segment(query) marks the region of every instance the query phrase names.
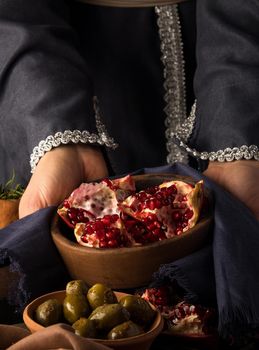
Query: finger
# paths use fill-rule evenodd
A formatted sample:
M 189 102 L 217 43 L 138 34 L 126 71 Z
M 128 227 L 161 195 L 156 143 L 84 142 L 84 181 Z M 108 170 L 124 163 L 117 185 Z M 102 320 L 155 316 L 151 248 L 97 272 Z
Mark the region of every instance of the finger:
M 44 197 L 39 189 L 35 189 L 35 186 L 29 184 L 20 200 L 19 209 L 19 218 L 22 218 L 26 216 L 35 212 L 40 209 L 48 206 L 49 204 Z

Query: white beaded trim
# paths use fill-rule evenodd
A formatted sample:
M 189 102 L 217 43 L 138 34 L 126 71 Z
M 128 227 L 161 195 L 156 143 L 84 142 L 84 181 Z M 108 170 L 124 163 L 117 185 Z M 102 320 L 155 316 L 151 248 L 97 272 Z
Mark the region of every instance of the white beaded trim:
M 177 161 L 187 163 L 188 159 L 187 154 L 181 150 L 172 137 L 172 134 L 177 133 L 187 142 L 187 140 L 192 131 L 193 127 L 194 121 L 186 117 L 185 77 L 184 68 L 183 47 L 180 24 L 177 5 L 170 5 L 168 6 L 156 6 L 155 10 L 158 16 L 157 23 L 159 28 L 159 32 L 161 43 L 162 60 L 164 67 L 164 77 L 165 79 L 164 86 L 166 93 L 164 97 L 166 104 L 166 106 L 164 110 L 167 116 L 165 122 L 167 128 L 166 132 L 168 156 L 167 157 L 167 162 L 171 164 Z
M 244 159 L 248 160 L 252 159 L 259 160 L 259 148 L 255 145 L 249 145 L 251 146 L 243 145 L 240 147 L 234 147 L 232 148 L 228 147 L 223 150 L 214 151 L 208 152 L 201 152 L 189 147 L 185 141 L 191 136 L 185 134 L 186 129 L 183 123 L 183 135 L 179 129 L 177 133 L 172 132 L 170 136 L 174 139 L 177 144 L 189 154 L 194 157 L 204 160 L 223 162 L 231 162 L 231 161 Z M 189 118 L 189 123 L 194 123 L 196 116 L 196 100 L 192 107 L 190 115 L 186 120 L 187 124 Z
M 63 132 L 57 132 L 53 135 L 48 136 L 46 139 L 39 142 L 38 146 L 34 147 L 31 156 L 30 154 L 30 159 L 31 173 L 33 173 L 39 161 L 44 155 L 48 151 L 61 145 L 72 143 L 76 144 L 80 143 L 87 144 L 94 144 L 108 147 L 114 149 L 118 147 L 118 144 L 115 143 L 113 138 L 109 136 L 104 125 L 101 121 L 99 108 L 97 103 L 97 99 L 94 99 L 95 114 L 97 133 L 91 133 L 85 130 L 81 131 L 79 130 L 66 130 Z
M 246 146 L 248 145 L 243 145 L 240 147 L 234 147 L 232 148 L 228 147 L 223 150 L 214 151 L 210 152 L 200 152 L 195 149 L 191 149 L 188 145 L 176 137 L 176 141 L 178 141 L 179 147 L 183 147 L 186 152 L 194 157 L 199 158 L 202 160 L 216 161 L 221 162 L 226 162 L 224 161 L 230 162 L 235 160 L 239 160 L 243 159 L 250 160 L 252 159 L 259 160 L 259 151 L 258 146 L 254 145 Z

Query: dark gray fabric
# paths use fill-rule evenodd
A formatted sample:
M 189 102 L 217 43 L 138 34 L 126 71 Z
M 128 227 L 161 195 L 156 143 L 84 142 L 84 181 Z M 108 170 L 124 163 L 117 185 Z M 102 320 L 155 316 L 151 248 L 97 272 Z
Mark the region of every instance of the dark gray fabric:
M 78 40 L 69 23 L 69 13 L 65 1 L 37 0 L 1 0 L 0 5 L 0 124 L 0 184 L 5 182 L 12 176 L 12 170 L 15 170 L 17 180 L 25 185 L 30 176 L 29 157 L 33 149 L 42 140 L 58 131 L 71 130 L 77 129 L 82 130 L 83 126 L 92 132 L 96 130 L 92 105 L 92 85 L 89 78 L 84 61 L 78 51 Z
M 258 146 L 259 111 L 258 105 L 259 73 L 259 37 L 258 33 L 259 25 L 259 3 L 255 0 L 246 1 L 238 0 L 230 1 L 220 0 L 214 1 L 202 0 L 197 2 L 197 70 L 195 80 L 195 91 L 198 102 L 197 114 L 198 118 L 191 142 L 192 146 L 202 151 L 216 151 L 227 147 L 231 147 L 254 144 Z
M 0 4 L 0 42 L 1 46 L 0 57 L 0 84 L 1 88 L 0 109 L 0 163 L 6 166 L 0 170 L 0 183 L 4 182 L 11 176 L 13 168 L 19 182 L 25 185 L 30 176 L 29 163 L 29 156 L 34 146 L 51 134 L 68 129 L 74 129 L 95 131 L 95 121 L 92 114 L 92 96 L 97 95 L 100 103 L 101 115 L 109 133 L 119 144 L 119 148 L 114 151 L 107 150 L 110 162 L 114 173 L 118 174 L 146 166 L 162 165 L 166 162 L 164 98 L 163 75 L 157 19 L 153 8 L 139 9 L 129 9 L 98 7 L 81 4 L 74 1 L 26 0 L 3 0 Z M 193 101 L 192 82 L 195 65 L 194 45 L 195 41 L 195 2 L 191 1 L 180 5 L 180 15 L 184 25 L 183 38 L 186 43 L 187 81 L 189 107 Z

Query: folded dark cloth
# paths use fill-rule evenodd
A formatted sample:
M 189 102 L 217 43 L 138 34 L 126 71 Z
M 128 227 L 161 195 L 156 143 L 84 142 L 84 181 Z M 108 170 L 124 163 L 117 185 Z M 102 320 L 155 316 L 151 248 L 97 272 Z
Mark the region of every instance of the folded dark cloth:
M 214 225 L 211 231 L 212 243 L 195 253 L 179 260 L 163 266 L 154 275 L 154 281 L 160 283 L 165 280 L 171 280 L 176 279 L 186 292 L 186 298 L 207 305 L 216 305 L 219 317 L 218 327 L 220 334 L 226 335 L 236 330 L 244 330 L 259 326 L 259 262 L 258 258 L 259 244 L 259 223 L 245 206 L 221 188 L 192 168 L 181 164 L 139 170 L 134 173 L 172 173 L 191 176 L 196 180 L 204 179 L 205 185 L 212 192 L 214 199 Z M 10 268 L 20 273 L 21 277 L 15 287 L 11 289 L 9 299 L 22 309 L 25 303 L 37 296 L 52 290 L 63 288 L 69 276 L 51 239 L 49 229 L 51 218 L 56 209 L 52 207 L 38 211 L 38 212 L 14 223 L 0 231 L 0 258 L 2 263 L 10 262 Z
M 34 298 L 51 291 L 62 289 L 69 279 L 68 273 L 51 238 L 50 229 L 51 219 L 57 207 L 50 207 L 45 209 L 40 210 L 35 213 L 13 223 L 4 229 L 0 230 L 0 263 L 4 266 L 9 265 L 10 271 L 17 275 L 15 279 L 10 283 L 7 297 L 10 304 L 15 306 L 14 311 L 19 315 L 22 311 L 26 303 Z M 6 282 L 1 280 L 1 284 Z

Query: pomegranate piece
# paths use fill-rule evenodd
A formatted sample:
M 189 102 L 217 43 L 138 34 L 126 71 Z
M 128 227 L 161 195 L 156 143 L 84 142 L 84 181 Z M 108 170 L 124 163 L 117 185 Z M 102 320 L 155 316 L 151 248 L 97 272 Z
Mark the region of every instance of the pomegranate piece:
M 156 217 L 151 215 L 144 220 L 140 221 L 126 214 L 122 213 L 121 216 L 128 234 L 133 238 L 136 243 L 142 245 L 155 242 L 166 238 L 164 230 L 160 222 L 157 221 Z
M 216 314 L 213 309 L 204 307 L 200 305 L 195 305 L 182 301 L 173 307 L 169 308 L 164 308 L 162 314 L 166 320 L 169 331 L 173 334 L 188 335 L 205 335 L 215 333 L 216 329 Z
M 193 227 L 197 222 L 202 204 L 203 198 L 203 182 L 201 181 L 193 186 L 181 181 L 171 181 L 141 191 L 125 199 L 120 205 L 121 210 L 133 218 L 143 223 L 147 230 L 160 240 L 178 235 Z
M 162 311 L 163 307 L 165 307 L 170 304 L 170 298 L 169 291 L 168 287 L 164 286 L 162 286 L 158 288 L 149 288 L 144 291 L 144 293 L 140 296 L 144 299 L 148 301 L 159 309 L 159 311 Z
M 182 300 L 182 296 L 179 295 L 175 289 L 168 286 L 162 286 L 157 288 L 149 288 L 145 290 L 141 297 L 153 304 L 161 313 L 165 320 L 167 329 L 171 334 L 192 336 L 190 335 L 205 335 L 215 333 L 217 325 L 216 318 L 216 313 L 214 309 L 188 303 Z M 179 302 L 180 297 L 181 301 Z
M 64 202 L 62 207 L 58 209 L 58 213 L 65 222 L 71 227 L 75 227 L 76 224 L 81 222 L 85 223 L 94 219 L 102 217 L 106 215 L 112 215 L 119 214 L 120 211 L 118 207 L 118 203 L 126 198 L 131 194 L 135 192 L 135 185 L 132 176 L 128 175 L 120 179 L 112 180 L 106 179 L 97 184 L 96 182 L 90 183 L 83 183 L 76 189 L 72 193 Z
M 109 179 L 104 179 L 102 182 L 106 183 L 112 190 L 116 192 L 116 195 L 118 202 L 122 201 L 131 194 L 136 192 L 135 182 L 132 177 L 132 176 L 129 175 L 125 176 L 126 177 L 111 180 Z
M 125 229 L 122 221 L 116 213 L 112 215 L 105 215 L 104 217 L 92 220 L 87 223 L 80 223 L 76 224 L 74 232 L 77 240 L 80 244 L 85 246 L 97 248 L 111 248 L 126 247 L 133 246 L 134 242 Z

